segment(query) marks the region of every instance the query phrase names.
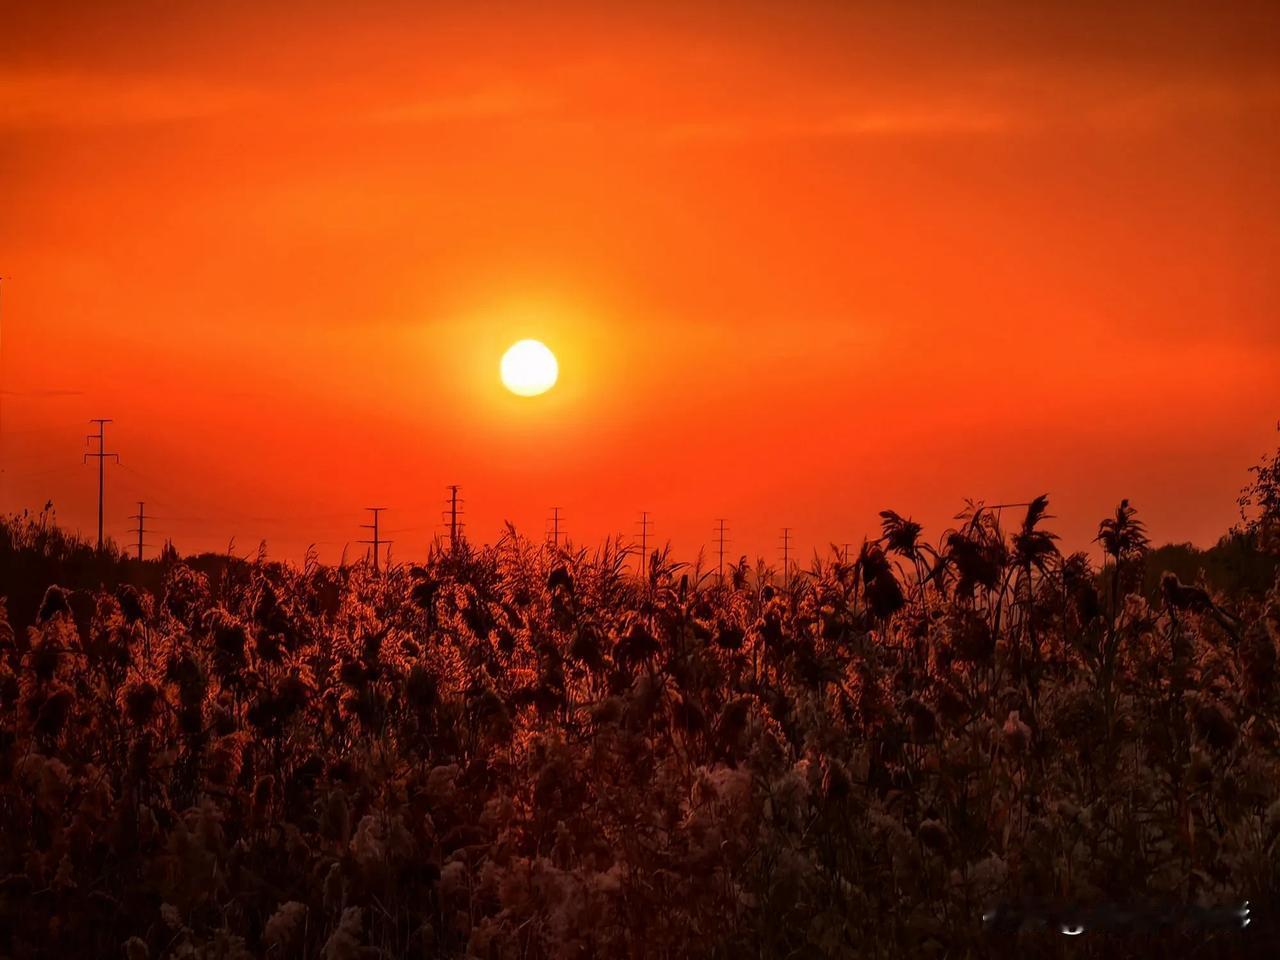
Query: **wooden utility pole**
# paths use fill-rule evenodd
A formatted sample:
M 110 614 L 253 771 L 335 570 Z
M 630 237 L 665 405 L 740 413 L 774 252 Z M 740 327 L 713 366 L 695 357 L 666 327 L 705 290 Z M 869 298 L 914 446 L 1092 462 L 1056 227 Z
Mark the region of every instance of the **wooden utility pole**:
M 118 454 L 105 451 L 105 425 L 114 421 L 110 419 L 97 418 L 88 422 L 98 424 L 98 432 L 87 436 L 87 443 L 96 439 L 98 443 L 98 451 L 84 454 L 83 462 L 87 463 L 88 459 L 97 458 L 99 467 L 98 478 L 98 520 L 97 549 L 101 553 L 104 542 L 104 512 L 105 460 L 110 457 L 115 458 L 115 463 L 120 463 Z
M 559 506 L 552 506 L 551 528 L 550 532 L 553 546 L 558 549 L 560 536 L 560 525 L 561 519 Z

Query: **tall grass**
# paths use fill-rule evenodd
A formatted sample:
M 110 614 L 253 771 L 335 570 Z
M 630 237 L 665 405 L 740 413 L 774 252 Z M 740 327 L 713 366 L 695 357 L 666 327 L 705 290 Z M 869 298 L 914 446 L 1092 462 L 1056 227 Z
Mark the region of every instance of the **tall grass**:
M 22 618 L 0 617 L 0 947 L 5 956 L 251 957 L 901 957 L 1060 956 L 1060 935 L 1051 930 L 1002 936 L 982 929 L 983 908 L 1018 899 L 1265 904 L 1280 892 L 1280 694 L 1276 673 L 1280 589 L 1234 595 L 1172 579 L 1161 594 L 1143 594 L 1145 533 L 1127 501 L 1099 527 L 1106 568 L 1058 551 L 1046 498 L 1037 498 L 1010 533 L 997 513 L 975 504 L 932 544 L 915 522 L 886 510 L 881 538 L 778 585 L 768 570 L 736 565 L 722 583 L 655 551 L 642 583 L 627 574 L 619 543 L 594 552 L 551 550 L 509 531 L 493 548 L 434 552 L 424 564 L 386 569 L 245 562 L 205 570 L 174 559 L 147 567 L 154 582 L 88 590 L 51 586 Z M 1250 930 L 1167 930 L 1141 941 L 1105 934 L 1072 942 L 1074 955 L 1264 955 L 1278 927 L 1261 911 Z M 74 565 L 84 546 L 31 516 L 4 524 L 0 546 L 13 570 L 22 558 Z

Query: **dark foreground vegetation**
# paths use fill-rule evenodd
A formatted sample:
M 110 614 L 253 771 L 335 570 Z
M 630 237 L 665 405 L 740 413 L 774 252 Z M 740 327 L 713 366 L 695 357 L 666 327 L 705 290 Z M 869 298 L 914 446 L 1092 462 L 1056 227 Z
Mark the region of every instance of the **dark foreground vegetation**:
M 1043 498 L 1006 531 L 991 512 L 975 507 L 929 547 L 913 522 L 886 512 L 882 539 L 781 586 L 768 573 L 735 566 L 722 585 L 657 553 L 643 582 L 626 573 L 620 552 L 560 553 L 509 535 L 491 549 L 436 553 L 424 566 L 383 571 L 264 563 L 94 558 L 39 518 L 11 517 L 0 534 L 0 593 L 11 596 L 10 617 L 0 615 L 0 957 L 169 957 L 709 957 L 1274 956 L 1280 888 L 1280 592 L 1267 542 L 1266 463 L 1247 499 L 1254 518 L 1220 547 L 1249 573 L 1205 578 L 1153 569 L 1141 523 L 1127 503 L 1100 526 L 1103 567 L 1058 552 Z M 1252 905 L 1249 928 L 1164 929 L 1149 933 L 984 932 L 983 909 L 1029 897 L 1056 903 Z

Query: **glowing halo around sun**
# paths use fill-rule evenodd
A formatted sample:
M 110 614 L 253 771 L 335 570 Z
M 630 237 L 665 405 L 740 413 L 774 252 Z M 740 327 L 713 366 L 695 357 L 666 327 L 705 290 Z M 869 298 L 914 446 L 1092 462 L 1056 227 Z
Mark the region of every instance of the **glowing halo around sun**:
M 507 389 L 518 396 L 529 397 L 540 395 L 551 389 L 558 379 L 558 364 L 554 354 L 546 345 L 537 340 L 526 339 L 517 342 L 506 351 L 501 360 L 500 367 L 501 381 Z

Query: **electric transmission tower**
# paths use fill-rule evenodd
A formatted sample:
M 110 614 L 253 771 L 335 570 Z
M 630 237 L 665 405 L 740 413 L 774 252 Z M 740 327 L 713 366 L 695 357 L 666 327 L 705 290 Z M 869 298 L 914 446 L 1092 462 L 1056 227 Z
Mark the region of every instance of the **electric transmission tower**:
M 789 586 L 789 572 L 790 562 L 789 558 L 790 550 L 791 528 L 785 526 L 782 530 L 783 573 L 784 591 Z
M 372 513 L 372 524 L 362 524 L 361 528 L 372 530 L 372 539 L 357 541 L 363 544 L 372 545 L 372 554 L 374 573 L 379 572 L 379 562 L 380 550 L 383 545 L 389 545 L 392 541 L 380 539 L 379 530 L 380 513 L 384 511 L 386 507 L 369 507 L 365 509 Z
M 648 552 L 647 548 L 649 529 L 652 524 L 650 514 L 646 511 L 642 511 L 639 522 L 641 539 L 640 550 L 639 576 L 643 579 L 645 575 Z
M 454 484 L 446 486 L 450 494 L 447 501 L 448 509 L 441 515 L 447 518 L 447 524 L 449 528 L 449 536 L 450 550 L 453 551 L 457 546 L 462 536 L 463 522 L 459 519 L 464 513 L 458 508 L 464 501 L 460 500 L 458 496 L 460 485 Z
M 144 501 L 137 501 L 138 513 L 129 517 L 138 523 L 135 529 L 137 558 L 140 562 L 143 558 L 143 554 L 145 543 L 144 539 L 145 535 L 145 522 L 147 518 L 144 507 L 145 507 Z
M 100 553 L 103 549 L 104 537 L 104 501 L 105 471 L 104 467 L 106 458 L 114 458 L 116 463 L 120 463 L 118 453 L 105 451 L 105 425 L 114 421 L 110 419 L 96 418 L 88 422 L 98 424 L 98 432 L 87 436 L 86 443 L 91 443 L 94 439 L 98 441 L 98 452 L 85 453 L 82 462 L 87 463 L 88 459 L 93 458 L 98 459 L 98 523 L 97 548 Z
M 728 521 L 724 518 L 717 518 L 718 566 L 718 574 L 719 582 L 723 585 L 723 575 L 725 546 L 728 541 L 725 536 L 727 530 L 725 525 Z

